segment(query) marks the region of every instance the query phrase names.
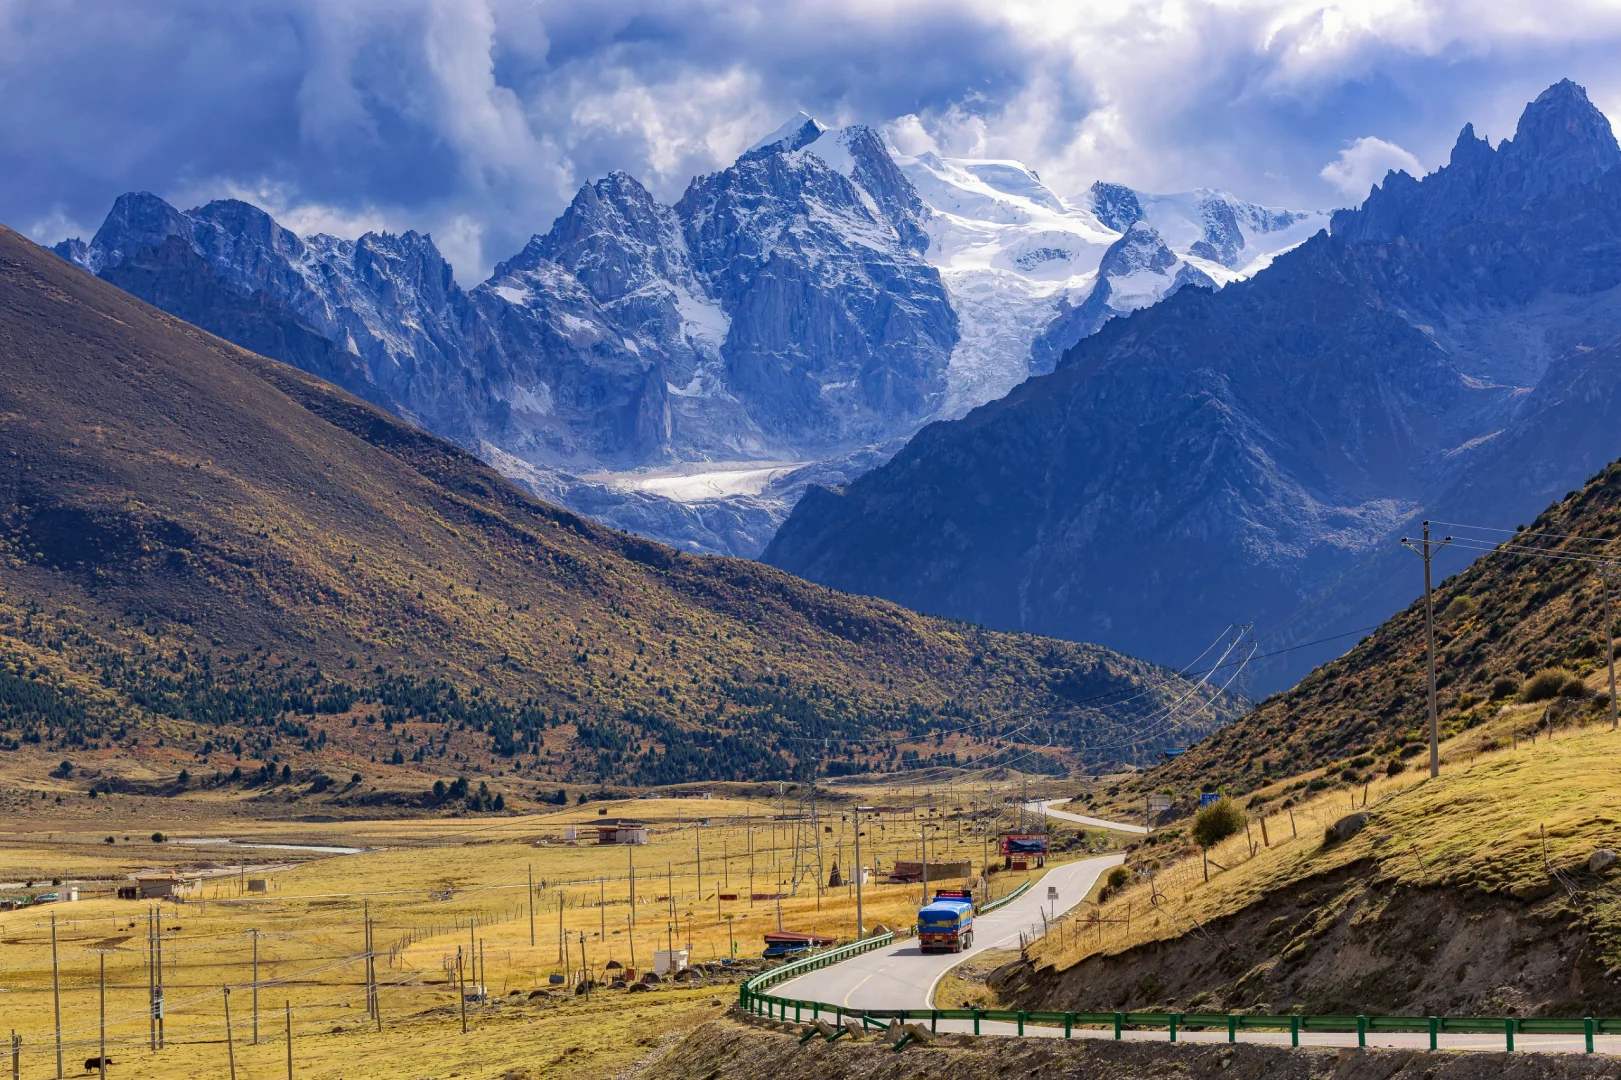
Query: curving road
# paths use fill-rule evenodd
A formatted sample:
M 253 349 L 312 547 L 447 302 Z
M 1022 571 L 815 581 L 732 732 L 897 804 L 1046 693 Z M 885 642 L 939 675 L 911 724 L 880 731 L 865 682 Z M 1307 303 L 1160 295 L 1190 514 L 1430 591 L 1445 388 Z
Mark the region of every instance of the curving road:
M 1119 854 L 1051 867 L 1024 896 L 991 914 L 975 918 L 974 947 L 962 953 L 925 954 L 909 939 L 781 984 L 770 992 L 782 997 L 842 1005 L 848 1009 L 930 1009 L 938 980 L 953 967 L 985 949 L 1017 947 L 1020 931 L 1040 935 L 1043 929 L 1042 912 L 1061 914 L 1085 900 L 1101 872 L 1123 861 Z M 1142 835 L 1145 828 L 1053 810 L 1064 799 L 1026 803 L 1027 810 L 1097 828 Z M 1519 1034 L 1515 1038 L 1517 1050 L 1579 1052 L 1584 1049 L 1582 1036 Z M 1439 1036 L 1443 1050 L 1502 1051 L 1503 1035 L 1450 1033 Z M 1429 1047 L 1426 1033 L 1379 1033 L 1368 1033 L 1367 1046 L 1421 1049 Z M 1301 1046 L 1326 1047 L 1356 1046 L 1356 1034 L 1311 1032 L 1300 1035 Z M 1287 1031 L 1245 1031 L 1239 1038 L 1244 1042 L 1287 1046 L 1290 1038 Z M 1227 1042 L 1225 1030 L 1182 1030 L 1177 1038 L 1190 1043 Z M 1599 1035 L 1594 1046 L 1599 1053 L 1621 1054 L 1621 1035 Z M 1123 1031 L 1129 1041 L 1166 1041 L 1169 1035 L 1163 1030 Z M 1025 1035 L 1063 1038 L 1063 1028 L 1026 1024 Z M 984 1021 L 980 1027 L 984 1034 L 1016 1034 L 1014 1024 Z M 1114 1038 L 1112 1029 L 1074 1028 L 1074 1038 Z M 938 1031 L 971 1032 L 972 1022 L 939 1020 Z M 1049 885 L 1059 890 L 1056 901 L 1046 899 Z
M 1081 824 L 1091 827 L 1138 835 L 1147 835 L 1148 829 L 1143 826 L 1114 822 L 1092 817 L 1051 809 L 1055 806 L 1072 801 L 1065 797 L 1064 799 L 1033 801 L 1025 804 L 1026 809 L 1053 818 Z
M 974 918 L 973 947 L 961 953 L 923 953 L 911 938 L 781 984 L 771 992 L 787 997 L 840 1004 L 852 1009 L 930 1009 L 934 988 L 946 971 L 985 949 L 1017 947 L 1020 932 L 1042 933 L 1042 914 L 1061 914 L 1086 899 L 1101 872 L 1123 861 L 1123 855 L 1116 854 L 1050 867 L 1026 894 L 994 912 Z M 1048 901 L 1048 888 L 1058 889 L 1057 900 Z

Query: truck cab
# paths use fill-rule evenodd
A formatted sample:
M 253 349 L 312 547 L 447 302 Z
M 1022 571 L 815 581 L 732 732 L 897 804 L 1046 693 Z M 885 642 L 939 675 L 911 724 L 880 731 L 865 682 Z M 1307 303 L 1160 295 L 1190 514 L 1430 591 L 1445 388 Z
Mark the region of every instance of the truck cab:
M 937 892 L 933 901 L 921 908 L 918 915 L 917 934 L 920 950 L 925 952 L 934 951 L 960 952 L 972 946 L 974 910 L 971 891 L 963 890 L 942 890 Z

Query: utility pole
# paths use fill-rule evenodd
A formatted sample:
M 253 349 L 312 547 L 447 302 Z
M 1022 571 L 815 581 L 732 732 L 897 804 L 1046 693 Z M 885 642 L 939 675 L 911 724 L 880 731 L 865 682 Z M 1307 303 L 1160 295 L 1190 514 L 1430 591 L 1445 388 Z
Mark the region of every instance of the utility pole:
M 1422 521 L 1422 539 L 1416 543 L 1408 538 L 1401 538 L 1401 543 L 1418 553 L 1423 560 L 1425 593 L 1425 620 L 1427 645 L 1430 775 L 1433 779 L 1439 775 L 1438 718 L 1431 562 L 1435 553 L 1452 541 L 1450 535 L 1437 543 L 1430 540 L 1430 521 Z
M 927 834 L 928 825 L 926 821 L 920 830 L 920 835 L 922 858 L 922 876 L 921 881 L 923 898 L 922 902 L 925 906 L 928 902 L 928 887 Z
M 53 992 L 53 1002 L 55 1021 L 56 1080 L 64 1080 L 61 1013 L 56 925 L 56 916 L 53 912 L 51 919 L 52 972 Z
M 152 910 L 150 906 L 147 913 L 148 949 L 147 957 L 149 980 L 149 1052 L 155 1052 L 157 1048 L 156 1023 L 156 973 L 154 963 L 155 944 L 154 940 Z
M 628 869 L 629 907 L 630 931 L 634 932 L 636 911 L 635 904 L 634 843 L 627 844 Z
M 467 1033 L 466 1000 L 466 986 L 464 973 L 463 952 L 462 947 L 458 945 L 457 962 L 457 975 L 458 991 L 461 1001 L 460 1009 L 461 1015 L 461 1025 L 463 1034 Z
M 605 911 L 606 906 L 605 897 L 605 878 L 599 876 L 599 935 L 606 945 Z
M 285 1002 L 286 1038 L 287 1076 L 289 1080 L 293 1080 L 292 1034 L 290 1012 L 290 1000 Z
M 531 863 L 528 867 L 527 875 L 528 887 L 529 928 L 532 948 L 536 945 L 533 877 Z
M 1607 563 L 1600 568 L 1600 577 L 1607 642 L 1607 659 L 1612 730 L 1616 730 L 1621 723 L 1618 719 L 1618 711 L 1614 654 L 1615 648 L 1613 629 L 1614 625 L 1611 612 L 1608 585 L 1608 578 L 1615 565 Z
M 585 985 L 585 996 L 588 1003 L 590 999 L 591 983 L 591 976 L 586 953 L 586 935 L 582 930 L 579 935 L 579 942 L 581 951 L 582 969 L 582 975 Z
M 863 938 L 865 934 L 863 911 L 862 888 L 863 868 L 860 851 L 861 821 L 860 815 L 861 809 L 858 804 L 855 808 L 855 837 L 854 860 L 855 890 L 857 914 L 857 939 Z
M 558 963 L 566 965 L 565 947 L 564 914 L 564 896 L 560 887 L 558 891 L 559 907 L 558 925 L 559 941 Z
M 259 930 L 252 927 L 249 931 L 253 936 L 253 1045 L 257 1045 L 259 1040 L 259 1012 L 258 991 L 259 987 L 258 970 L 258 950 Z
M 229 1005 L 230 988 L 227 986 L 223 988 L 225 1018 L 226 1022 L 228 1055 L 230 1071 L 230 1080 L 236 1080 L 236 1073 L 234 1061 L 234 1043 L 231 1032 L 231 1021 Z
M 107 1059 L 106 1044 L 105 973 L 105 951 L 98 950 L 99 970 L 99 1029 L 100 1033 L 98 1066 L 99 1070 L 99 1080 L 106 1080 L 106 1067 Z
M 164 1049 L 165 1043 L 164 994 L 161 914 L 163 909 L 159 906 L 155 909 L 156 943 L 156 970 L 157 982 L 155 1007 L 157 1027 L 157 1049 Z

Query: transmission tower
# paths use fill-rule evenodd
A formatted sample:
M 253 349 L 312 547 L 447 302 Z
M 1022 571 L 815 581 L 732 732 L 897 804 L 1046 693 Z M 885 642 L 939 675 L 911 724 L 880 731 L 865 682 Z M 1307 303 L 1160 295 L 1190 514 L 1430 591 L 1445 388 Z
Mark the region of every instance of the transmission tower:
M 816 783 L 820 768 L 820 759 L 809 762 L 808 778 L 801 791 L 797 808 L 791 893 L 796 896 L 803 881 L 809 881 L 819 893 L 826 881 L 823 867 L 822 832 L 816 800 Z M 827 755 L 830 740 L 824 739 L 823 756 Z

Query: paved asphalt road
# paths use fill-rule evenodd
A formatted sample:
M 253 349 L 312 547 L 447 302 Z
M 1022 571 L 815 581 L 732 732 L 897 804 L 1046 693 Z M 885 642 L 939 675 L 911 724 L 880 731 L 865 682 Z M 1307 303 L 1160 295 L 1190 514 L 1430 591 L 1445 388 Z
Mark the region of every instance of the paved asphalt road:
M 831 1003 L 859 1009 L 930 1008 L 934 987 L 947 970 L 985 949 L 1016 948 L 1020 931 L 1042 933 L 1042 912 L 1062 914 L 1086 898 L 1101 872 L 1123 861 L 1123 856 L 1115 854 L 1052 867 L 1026 894 L 994 912 L 974 919 L 973 948 L 961 953 L 923 953 L 910 937 L 886 948 L 869 952 L 774 987 L 771 992 L 780 996 Z M 1050 903 L 1047 898 L 1049 887 L 1058 888 L 1058 898 Z
M 932 1007 L 933 990 L 946 971 L 984 949 L 1017 947 L 1020 931 L 1042 933 L 1041 911 L 1062 913 L 1081 902 L 1090 892 L 1099 874 L 1122 861 L 1122 855 L 1111 855 L 1054 867 L 1024 896 L 992 914 L 976 918 L 973 948 L 963 953 L 922 953 L 910 938 L 774 987 L 771 992 L 782 997 L 839 1004 L 850 1009 L 926 1009 Z M 1516 1051 L 1583 1051 L 1583 1037 L 1578 1035 L 1535 1035 L 1522 1033 L 1515 1036 Z M 1503 1051 L 1505 1044 L 1501 1034 L 1442 1034 L 1438 1043 L 1443 1050 Z M 1144 828 L 1052 810 L 1056 800 L 1029 804 L 1029 808 L 1059 819 L 1124 832 L 1145 833 Z M 1369 1033 L 1368 1046 L 1422 1049 L 1429 1047 L 1425 1033 Z M 1355 1046 L 1355 1033 L 1302 1033 L 1301 1045 L 1321 1047 Z M 1288 1046 L 1289 1032 L 1249 1031 L 1239 1035 L 1242 1042 Z M 1227 1042 L 1226 1031 L 1183 1030 L 1178 1040 L 1193 1043 Z M 1601 1035 L 1595 1039 L 1596 1052 L 1621 1055 L 1621 1036 Z M 1124 1038 L 1133 1041 L 1166 1041 L 1167 1031 L 1124 1031 Z M 1026 1036 L 1063 1037 L 1063 1028 L 1026 1024 Z M 984 1034 L 1016 1034 L 1016 1025 L 986 1021 L 981 1029 Z M 972 1021 L 939 1021 L 941 1032 L 972 1032 Z M 1074 1028 L 1075 1038 L 1113 1038 L 1112 1030 Z M 1059 890 L 1056 902 L 1046 899 L 1049 885 Z
M 1053 818 L 1077 823 L 1096 828 L 1100 828 L 1137 835 L 1145 835 L 1149 831 L 1143 826 L 1114 822 L 1052 809 L 1053 807 L 1071 801 L 1067 799 L 1035 801 L 1026 804 L 1027 808 Z

